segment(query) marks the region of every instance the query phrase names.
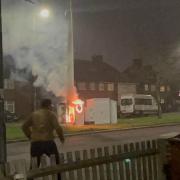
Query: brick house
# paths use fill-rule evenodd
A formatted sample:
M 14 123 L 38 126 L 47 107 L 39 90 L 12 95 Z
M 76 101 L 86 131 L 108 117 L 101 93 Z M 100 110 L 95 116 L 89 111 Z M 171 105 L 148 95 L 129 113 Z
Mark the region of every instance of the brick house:
M 23 118 L 33 111 L 34 105 L 34 90 L 33 86 L 29 82 L 25 82 L 15 81 L 11 79 L 5 79 L 4 82 L 4 100 L 5 110 L 10 111 L 8 112 L 16 113 L 16 114 L 19 118 Z
M 136 83 L 137 93 L 140 94 L 150 94 L 156 97 L 156 92 L 157 94 L 156 87 L 156 73 L 153 69 L 151 65 L 143 65 L 143 61 L 140 59 L 134 59 L 132 65 L 127 68 L 123 73 L 123 74 L 126 78 L 126 80 L 127 82 Z M 173 90 L 169 82 L 164 79 L 162 80 L 161 81 L 159 86 L 160 98 L 161 106 L 163 111 L 169 111 L 173 110 L 174 107 L 173 106 L 175 100 L 173 94 Z
M 96 55 L 98 56 L 93 56 L 91 61 L 81 60 L 75 60 L 74 69 L 74 73 L 75 85 L 80 98 L 82 99 L 99 98 L 106 98 L 108 97 L 112 99 L 117 100 L 118 98 L 118 83 L 120 75 L 120 72 L 110 65 L 106 63 L 103 61 L 103 57 L 100 55 Z
M 5 110 L 16 114 L 18 117 L 23 118 L 29 114 L 33 110 L 34 106 L 34 88 L 32 84 L 31 78 L 33 77 L 29 76 L 30 79 L 26 81 L 18 81 L 13 80 L 12 73 L 13 72 L 15 72 L 15 65 L 14 60 L 11 55 L 6 55 L 8 56 L 5 56 L 3 60 L 4 60 L 4 102 Z

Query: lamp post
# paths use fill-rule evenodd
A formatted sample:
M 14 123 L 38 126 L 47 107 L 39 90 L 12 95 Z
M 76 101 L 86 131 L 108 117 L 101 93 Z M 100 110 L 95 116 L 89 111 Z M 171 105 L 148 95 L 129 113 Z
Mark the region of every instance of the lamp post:
M 68 83 L 67 88 L 68 89 L 67 94 L 67 100 L 68 104 L 71 103 L 72 99 L 75 94 L 74 83 L 74 45 L 73 28 L 73 17 L 72 4 L 72 0 L 69 0 L 69 27 L 68 44 L 68 68 L 67 73 L 68 81 L 67 79 Z
M 3 69 L 3 55 L 2 38 L 2 25 L 1 4 L 1 0 L 0 1 L 0 92 L 1 90 L 0 99 L 0 164 L 4 164 L 5 163 L 7 159 L 6 144 L 6 129 L 4 113 L 4 97 L 3 92 L 4 86 Z

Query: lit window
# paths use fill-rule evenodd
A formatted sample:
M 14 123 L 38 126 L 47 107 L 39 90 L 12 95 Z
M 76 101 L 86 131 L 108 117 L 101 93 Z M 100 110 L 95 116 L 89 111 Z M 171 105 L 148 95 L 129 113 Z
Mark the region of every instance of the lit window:
M 4 103 L 5 107 L 5 110 L 11 112 L 11 113 L 15 113 L 15 102 L 13 101 L 5 101 L 5 105 Z
M 104 91 L 105 88 L 104 83 L 99 83 L 99 91 Z
M 78 85 L 78 89 L 81 90 L 86 90 L 86 83 L 84 82 L 79 82 Z
M 147 84 L 144 85 L 144 90 L 147 91 L 149 91 L 149 85 Z
M 107 83 L 107 90 L 110 91 L 114 91 L 114 83 Z
M 14 89 L 14 80 L 10 79 L 4 79 L 4 89 Z
M 160 92 L 165 92 L 165 86 L 160 86 Z
M 92 81 L 89 85 L 89 89 L 93 91 L 96 89 L 94 81 L 93 83 Z
M 156 86 L 155 85 L 151 85 L 151 90 L 152 92 L 156 91 Z

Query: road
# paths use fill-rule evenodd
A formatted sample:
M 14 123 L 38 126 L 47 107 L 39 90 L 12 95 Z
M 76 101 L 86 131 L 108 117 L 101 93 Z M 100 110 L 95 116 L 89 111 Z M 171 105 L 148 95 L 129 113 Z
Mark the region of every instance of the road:
M 79 150 L 87 149 L 105 146 L 110 145 L 115 145 L 123 143 L 132 142 L 150 139 L 155 139 L 159 137 L 164 134 L 171 133 L 175 132 L 180 133 L 180 125 L 176 125 L 178 126 L 170 126 L 151 128 L 136 129 L 119 131 L 108 132 L 98 133 L 93 133 L 86 135 L 84 135 L 68 136 L 64 145 L 60 144 L 58 138 L 56 141 L 60 152 L 65 152 Z M 15 143 L 11 143 L 7 145 L 8 162 L 9 161 L 20 159 L 29 159 L 29 152 L 30 146 L 29 142 L 17 142 Z

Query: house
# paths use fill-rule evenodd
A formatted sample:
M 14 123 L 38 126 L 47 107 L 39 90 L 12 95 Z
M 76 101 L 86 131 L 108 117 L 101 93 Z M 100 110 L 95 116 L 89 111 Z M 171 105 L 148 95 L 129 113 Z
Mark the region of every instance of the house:
M 142 59 L 134 59 L 132 65 L 129 66 L 123 73 L 123 74 L 126 78 L 126 80 L 127 82 L 136 83 L 136 90 L 138 94 L 150 94 L 154 96 L 155 97 L 157 97 L 157 89 L 155 88 L 160 88 L 158 90 L 160 94 L 160 99 L 161 107 L 163 111 L 169 111 L 173 109 L 174 99 L 172 95 L 173 93 L 172 88 L 170 84 L 171 83 L 164 79 L 161 79 L 160 83 L 157 87 L 157 75 L 152 66 L 150 65 L 143 65 L 143 63 Z
M 19 80 L 13 80 L 15 79 L 12 74 L 15 73 L 16 70 L 14 60 L 11 55 L 8 55 L 4 57 L 4 94 L 3 92 L 4 98 L 4 106 L 5 110 L 11 112 L 11 113 L 15 113 L 18 117 L 23 118 L 33 111 L 34 107 L 34 88 L 32 84 L 31 77 L 33 76 L 29 76 L 29 79 Z M 22 73 L 22 74 L 26 73 L 26 70 L 25 69 L 18 73 Z
M 4 102 L 5 110 L 10 112 L 12 113 L 16 113 L 16 114 L 19 118 L 23 118 L 33 111 L 34 105 L 34 90 L 33 85 L 27 82 L 15 81 L 12 79 L 4 79 Z
M 99 55 L 95 55 L 97 56 L 93 56 L 91 61 L 85 60 L 75 60 L 74 73 L 75 85 L 80 98 L 82 99 L 99 98 L 104 98 L 108 97 L 112 99 L 117 100 L 118 94 L 118 84 L 120 73 L 120 72 L 110 65 L 104 62 L 103 60 L 103 56 Z
M 130 83 L 124 82 L 124 78 L 123 78 L 121 73 L 118 70 L 107 63 L 103 61 L 103 56 L 99 55 L 95 55 L 97 56 L 93 56 L 91 61 L 83 60 L 75 60 L 75 70 L 74 68 L 75 85 L 80 98 L 84 100 L 86 99 L 97 98 L 110 98 L 119 102 L 120 96 L 125 93 L 136 93 L 136 84 L 134 83 Z

